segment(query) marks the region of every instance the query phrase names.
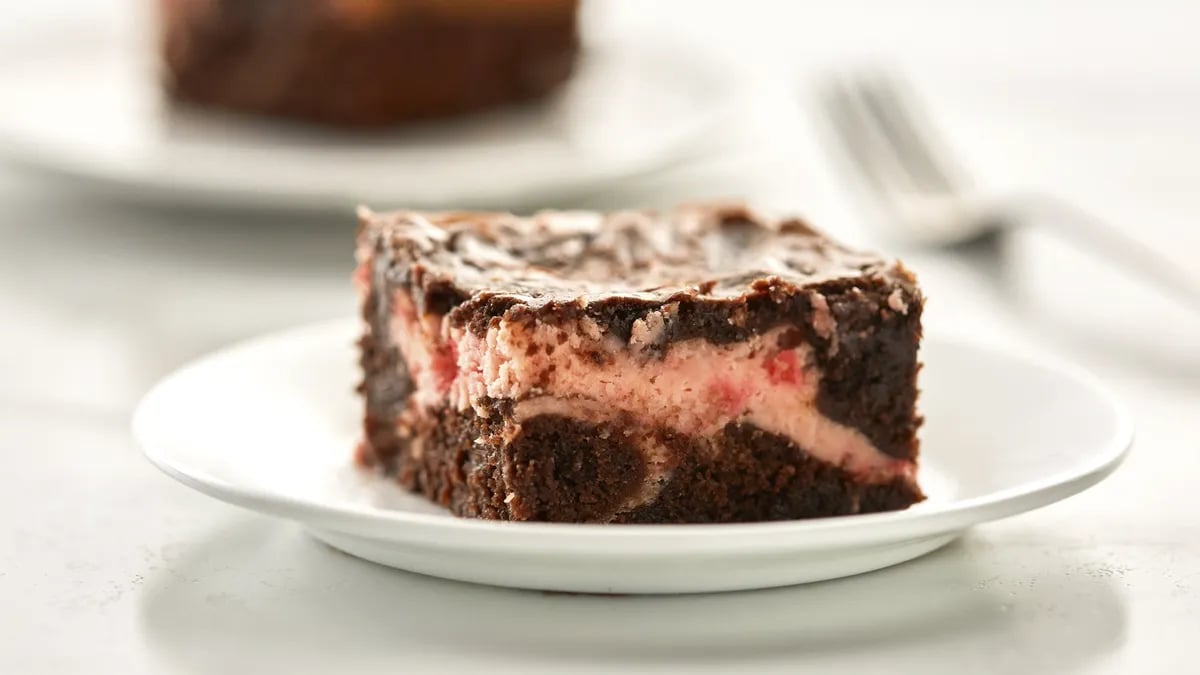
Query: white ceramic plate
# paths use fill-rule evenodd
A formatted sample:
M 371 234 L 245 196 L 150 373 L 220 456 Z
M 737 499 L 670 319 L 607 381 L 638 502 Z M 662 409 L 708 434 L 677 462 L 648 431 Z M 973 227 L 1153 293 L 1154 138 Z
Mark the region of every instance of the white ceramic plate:
M 584 592 L 680 593 L 772 587 L 847 576 L 906 561 L 946 544 L 971 525 L 1027 511 L 1070 496 L 1098 482 L 1118 465 L 1132 441 L 1132 424 L 1124 411 L 1096 380 L 1072 367 L 1035 360 L 962 341 L 930 338 L 923 348 L 922 408 L 927 420 L 923 433 L 921 481 L 931 498 L 907 511 L 790 522 L 718 525 L 589 525 L 491 522 L 461 519 L 351 465 L 351 454 L 358 432 L 359 403 L 354 395 L 356 321 L 339 321 L 260 338 L 203 359 L 167 377 L 144 398 L 134 416 L 134 434 L 151 461 L 175 479 L 222 500 L 304 523 L 317 537 L 352 554 L 387 565 L 441 577 L 506 586 Z
M 577 193 L 596 192 L 686 159 L 699 136 L 713 127 L 738 99 L 722 69 L 665 48 L 611 48 L 586 50 L 577 75 L 562 92 L 541 103 L 377 134 L 344 133 L 201 110 L 182 110 L 165 104 L 160 95 L 152 47 L 139 42 L 114 47 L 58 38 L 6 49 L 0 56 L 0 152 L 25 164 L 92 183 L 140 200 L 291 209 L 346 209 L 363 202 L 381 207 L 505 207 L 554 203 Z

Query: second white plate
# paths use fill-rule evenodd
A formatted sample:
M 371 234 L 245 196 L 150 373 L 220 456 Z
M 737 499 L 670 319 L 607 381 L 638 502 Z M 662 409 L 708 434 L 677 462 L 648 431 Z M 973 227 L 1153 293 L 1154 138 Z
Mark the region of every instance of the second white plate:
M 391 132 L 356 134 L 166 105 L 160 95 L 152 45 L 137 42 L 113 46 L 93 43 L 85 36 L 58 37 L 6 49 L 0 56 L 0 90 L 5 93 L 0 115 L 0 153 L 46 171 L 92 183 L 142 200 L 282 209 L 348 209 L 361 202 L 384 208 L 515 208 L 556 203 L 572 195 L 599 191 L 681 161 L 692 154 L 686 151 L 739 100 L 722 68 L 666 48 L 594 48 L 584 52 L 577 74 L 562 91 L 545 101 L 443 122 L 414 125 Z
M 719 525 L 590 525 L 494 522 L 459 519 L 381 478 L 357 470 L 349 460 L 358 432 L 359 402 L 352 392 L 357 376 L 353 346 L 357 323 L 338 321 L 265 337 L 209 356 L 167 377 L 145 397 L 134 416 L 134 434 L 151 461 L 175 479 L 222 500 L 304 523 L 319 538 L 354 555 L 398 568 L 447 578 L 506 586 L 577 592 L 674 593 L 762 588 L 816 581 L 865 572 L 914 558 L 949 542 L 968 526 L 1048 505 L 1097 483 L 1118 465 L 1132 441 L 1132 423 L 1121 407 L 1092 377 L 1072 367 L 1000 351 L 965 341 L 930 338 L 923 347 L 922 410 L 927 419 L 923 434 L 921 481 L 931 498 L 907 511 L 800 521 Z

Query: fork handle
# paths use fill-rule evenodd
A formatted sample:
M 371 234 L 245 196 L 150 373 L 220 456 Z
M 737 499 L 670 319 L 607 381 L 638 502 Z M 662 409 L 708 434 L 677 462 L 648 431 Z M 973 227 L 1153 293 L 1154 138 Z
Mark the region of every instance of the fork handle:
M 1033 193 L 1020 200 L 1029 222 L 1059 233 L 1093 253 L 1156 285 L 1196 311 L 1200 311 L 1200 279 L 1151 247 L 1083 209 L 1060 198 L 1045 193 Z

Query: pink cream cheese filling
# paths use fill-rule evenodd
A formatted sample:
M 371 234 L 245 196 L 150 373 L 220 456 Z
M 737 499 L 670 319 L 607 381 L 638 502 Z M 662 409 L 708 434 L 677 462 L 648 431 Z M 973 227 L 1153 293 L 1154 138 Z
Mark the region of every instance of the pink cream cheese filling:
M 419 316 L 407 292 L 394 293 L 390 336 L 406 362 L 415 385 L 412 403 L 422 408 L 450 407 L 489 416 L 484 398 L 515 400 L 516 424 L 546 413 L 599 422 L 625 411 L 647 427 L 663 426 L 689 436 L 710 437 L 732 422 L 746 423 L 789 439 L 816 459 L 842 467 L 868 481 L 915 475 L 915 464 L 880 453 L 864 435 L 823 415 L 815 407 L 821 373 L 813 363 L 811 346 L 794 339 L 794 331 L 785 325 L 744 341 L 718 345 L 699 338 L 670 343 L 662 354 L 650 351 L 665 323 L 664 312 L 654 311 L 635 322 L 629 342 L 605 333 L 597 323 L 586 318 L 570 326 L 499 322 L 480 335 L 450 326 L 443 316 Z M 655 463 L 656 448 L 645 447 L 650 465 Z

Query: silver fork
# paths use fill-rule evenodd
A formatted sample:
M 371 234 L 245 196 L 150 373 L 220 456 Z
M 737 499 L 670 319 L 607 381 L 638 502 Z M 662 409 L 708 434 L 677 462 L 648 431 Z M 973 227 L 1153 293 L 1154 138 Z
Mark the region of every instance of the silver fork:
M 981 247 L 997 253 L 1001 234 L 1011 227 L 1029 224 L 1050 227 L 1094 253 L 1155 284 L 1200 311 L 1200 280 L 1136 239 L 1076 207 L 1045 193 L 1024 194 L 1007 198 L 981 197 L 923 112 L 912 90 L 897 78 L 876 72 L 836 78 L 821 90 L 821 105 L 833 134 L 885 216 L 909 238 L 926 245 L 945 247 Z

